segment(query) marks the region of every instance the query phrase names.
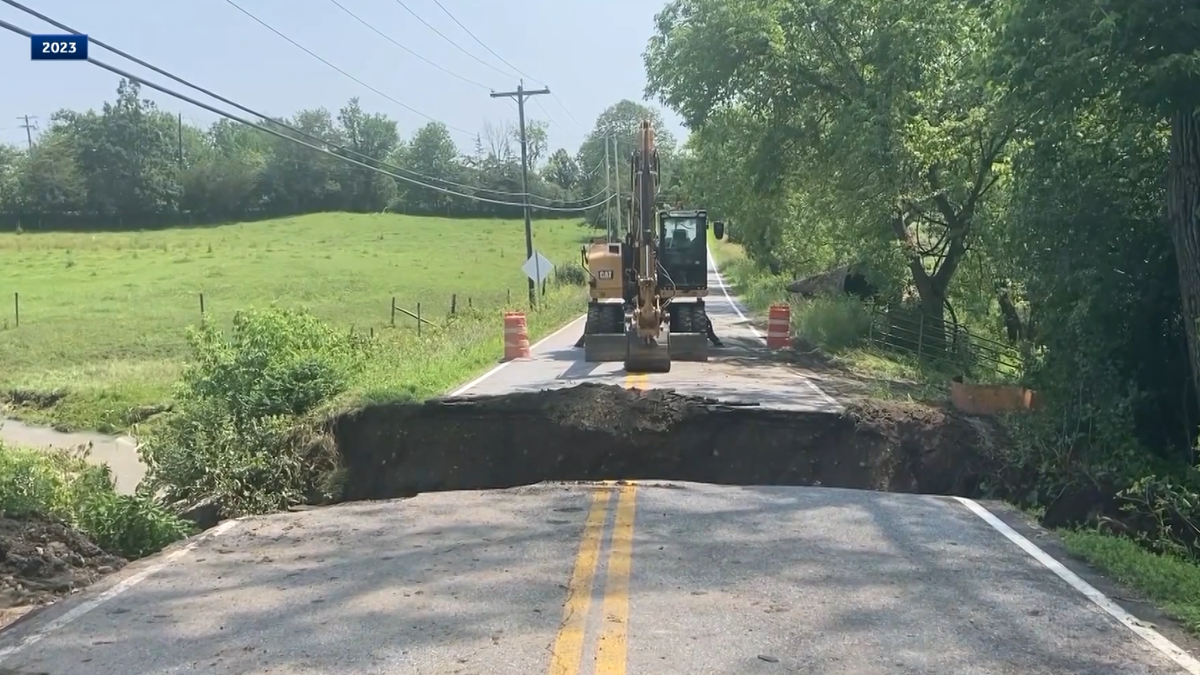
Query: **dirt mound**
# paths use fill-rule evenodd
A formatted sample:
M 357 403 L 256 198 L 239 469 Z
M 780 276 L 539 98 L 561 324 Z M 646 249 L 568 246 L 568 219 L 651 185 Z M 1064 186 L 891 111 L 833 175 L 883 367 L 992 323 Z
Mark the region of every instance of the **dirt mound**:
M 858 406 L 843 414 L 784 411 L 737 405 L 655 389 L 641 392 L 612 385 L 586 384 L 571 388 L 468 399 L 446 399 L 417 404 L 374 405 L 344 416 L 334 423 L 333 433 L 347 470 L 345 500 L 395 498 L 427 491 L 502 488 L 544 481 L 658 479 L 746 485 L 814 485 L 941 494 L 973 494 L 988 468 L 986 454 L 975 451 L 988 443 L 986 430 L 972 420 L 947 412 Z
M 122 568 L 127 562 L 123 559 L 106 553 L 82 535 L 62 523 L 37 517 L 16 519 L 0 514 L 0 609 L 49 603 L 63 595 L 90 585 L 102 576 Z

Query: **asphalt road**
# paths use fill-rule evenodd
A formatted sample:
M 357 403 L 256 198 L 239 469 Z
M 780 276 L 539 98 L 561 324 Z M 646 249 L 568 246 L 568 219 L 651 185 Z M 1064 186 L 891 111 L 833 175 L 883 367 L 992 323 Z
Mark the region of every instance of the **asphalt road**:
M 610 383 L 640 388 L 672 388 L 684 393 L 708 396 L 728 401 L 753 402 L 774 408 L 797 410 L 837 411 L 842 408 L 810 378 L 782 363 L 755 358 L 766 348 L 763 337 L 750 321 L 744 308 L 733 298 L 714 265 L 710 263 L 709 276 L 710 295 L 706 307 L 717 335 L 725 346 L 720 348 L 710 346 L 710 360 L 706 363 L 674 361 L 669 373 L 626 375 L 622 362 L 590 363 L 582 361 L 583 349 L 573 347 L 583 330 L 582 318 L 539 343 L 528 360 L 510 364 L 455 394 L 484 395 L 575 386 L 584 382 Z
M 952 499 L 816 488 L 732 487 L 641 481 L 635 484 L 540 485 L 501 491 L 424 494 L 410 500 L 366 503 L 234 521 L 162 556 L 137 563 L 95 588 L 37 614 L 0 635 L 0 674 L 93 675 L 239 674 L 684 675 L 820 674 L 825 675 L 1071 675 L 1200 674 L 1200 664 L 1136 621 L 975 503 Z M 506 366 L 478 387 L 533 386 L 523 371 L 554 372 L 559 360 L 542 358 Z M 817 393 L 778 396 L 778 405 L 829 405 Z M 589 373 L 630 385 L 621 373 Z M 696 384 L 714 390 L 732 385 L 721 380 Z M 801 393 L 812 384 L 798 379 L 789 385 Z M 561 338 L 569 346 L 578 336 L 573 329 Z

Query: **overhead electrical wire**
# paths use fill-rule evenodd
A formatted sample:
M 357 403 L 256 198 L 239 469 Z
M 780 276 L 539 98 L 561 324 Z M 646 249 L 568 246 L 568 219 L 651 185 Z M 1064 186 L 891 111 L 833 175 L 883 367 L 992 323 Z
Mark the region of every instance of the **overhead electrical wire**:
M 328 0 L 350 16 L 377 34 L 411 55 L 456 78 L 474 86 L 493 92 L 494 88 L 463 76 L 440 65 L 421 55 L 384 33 L 373 25 L 360 17 L 337 0 Z
M 410 174 L 419 178 L 496 195 L 516 197 L 526 197 L 553 201 L 553 199 L 532 193 L 512 192 L 485 188 L 478 186 L 459 183 L 445 179 L 431 176 L 372 157 L 319 137 L 287 123 L 276 120 L 265 114 L 243 105 L 143 60 L 89 35 L 90 42 L 130 61 L 153 71 L 183 85 L 243 111 L 317 142 L 374 162 L 384 167 Z M 35 17 L 69 33 L 80 34 L 80 32 L 69 26 L 21 4 L 15 0 L 0 0 Z M 582 202 L 591 201 L 596 195 L 584 199 L 564 200 L 564 203 Z
M 224 0 L 229 4 L 256 22 L 303 51 L 352 80 L 385 98 L 421 116 L 434 121 L 440 121 L 401 102 L 366 83 L 320 56 L 291 38 L 232 0 Z M 488 91 L 495 91 L 493 88 L 465 77 L 447 69 L 408 48 L 363 19 L 336 0 L 329 0 L 335 5 L 368 28 L 393 44 L 417 58 L 448 74 L 469 84 Z M 447 124 L 447 128 L 472 137 L 477 133 Z M 515 109 L 517 105 L 509 99 L 508 104 Z M 542 108 L 547 117 L 553 122 L 548 112 Z M 534 100 L 541 108 L 541 104 Z
M 556 207 L 538 204 L 526 204 L 495 200 L 459 192 L 434 185 L 430 185 L 414 179 L 387 171 L 363 162 L 338 154 L 320 146 L 311 144 L 260 124 L 246 120 L 228 112 L 116 67 L 89 56 L 86 60 L 92 64 L 129 80 L 151 88 L 247 126 L 269 134 L 298 144 L 348 163 L 362 167 L 407 183 L 446 194 L 484 203 L 515 207 L 526 207 L 538 210 L 560 212 L 583 212 L 610 202 L 615 196 L 611 195 L 601 202 L 583 207 Z M 0 27 L 28 38 L 32 37 L 34 33 L 0 19 Z
M 476 133 L 447 124 L 396 99 L 363 81 L 317 54 L 267 23 L 232 0 L 224 0 L 230 5 L 267 29 L 337 72 L 390 101 L 424 118 L 445 124 L 448 128 L 463 134 L 472 135 Z M 9 4 L 17 7 L 15 3 L 3 0 Z
M 480 39 L 469 29 L 451 12 L 438 0 L 432 0 L 439 8 L 444 13 L 468 35 L 493 56 L 517 73 L 531 81 L 545 83 L 544 81 L 533 77 L 522 71 L 514 65 L 506 60 Z M 582 124 L 576 118 L 556 94 L 552 91 L 550 95 L 555 99 L 576 125 L 582 128 Z
M 476 36 L 460 21 L 438 0 L 433 0 L 436 5 L 469 36 L 477 42 L 481 46 L 495 57 L 514 71 L 524 77 L 532 81 L 541 81 L 528 75 L 502 57 Z
M 471 58 L 485 66 L 507 77 L 518 77 L 511 72 L 503 70 L 471 53 L 456 42 L 442 33 L 435 27 L 413 10 L 402 0 L 393 0 L 420 22 L 427 27 L 444 40 Z

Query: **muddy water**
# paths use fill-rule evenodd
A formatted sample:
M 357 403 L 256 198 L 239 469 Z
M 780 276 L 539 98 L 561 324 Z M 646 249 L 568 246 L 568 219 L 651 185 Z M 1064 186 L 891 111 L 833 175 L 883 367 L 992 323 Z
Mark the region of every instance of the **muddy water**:
M 93 432 L 63 433 L 47 427 L 30 425 L 17 421 L 0 418 L 0 440 L 9 445 L 38 449 L 53 448 L 67 449 L 82 445 L 92 444 L 91 452 L 87 459 L 91 463 L 108 465 L 116 482 L 117 491 L 131 495 L 145 474 L 145 467 L 140 463 L 136 449 L 136 440 L 128 436 L 111 436 Z

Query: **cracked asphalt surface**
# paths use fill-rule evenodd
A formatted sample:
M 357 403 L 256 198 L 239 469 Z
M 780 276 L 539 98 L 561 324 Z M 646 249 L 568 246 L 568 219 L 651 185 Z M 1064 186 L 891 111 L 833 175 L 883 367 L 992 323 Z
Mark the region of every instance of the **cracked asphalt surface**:
M 496 491 L 423 494 L 407 501 L 368 502 L 247 519 L 222 532 L 145 561 L 0 633 L 0 673 L 62 675 L 259 674 L 716 675 L 778 674 L 1116 675 L 1188 673 L 954 499 L 801 487 L 729 487 L 641 480 L 635 484 L 546 484 Z M 731 398 L 748 379 L 758 388 L 773 380 L 780 389 L 761 401 L 777 407 L 836 408 L 815 383 L 774 365 L 755 375 L 739 374 L 731 361 L 754 346 L 752 333 L 732 307 L 713 321 L 732 353 L 711 363 L 638 380 L 613 369 L 582 366 L 566 356 L 581 323 L 547 342 L 537 359 L 511 364 L 477 386 L 476 394 L 536 386 L 563 386 L 587 378 L 609 379 L 630 386 L 666 386 Z

